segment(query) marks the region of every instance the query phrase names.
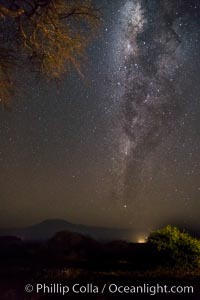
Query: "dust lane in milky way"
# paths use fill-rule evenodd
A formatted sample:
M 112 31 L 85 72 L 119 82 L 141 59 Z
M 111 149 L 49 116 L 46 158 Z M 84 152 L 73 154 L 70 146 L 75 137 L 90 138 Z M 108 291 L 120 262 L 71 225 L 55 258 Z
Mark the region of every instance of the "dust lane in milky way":
M 199 4 L 195 1 L 152 1 L 127 1 L 121 9 L 121 23 L 115 32 L 119 42 L 116 56 L 119 62 L 119 80 L 122 92 L 120 98 L 123 120 L 121 128 L 117 135 L 121 137 L 119 156 L 121 162 L 118 166 L 120 170 L 120 195 L 119 199 L 123 201 L 125 208 L 134 207 L 136 211 L 133 223 L 138 224 L 142 218 L 142 223 L 153 224 L 157 220 L 164 223 L 169 220 L 190 222 L 193 217 L 197 220 L 198 216 L 191 212 L 193 208 L 199 205 L 196 201 L 199 189 L 198 182 L 199 175 L 197 171 L 200 162 L 196 157 L 199 150 L 199 138 L 191 130 L 191 126 L 197 126 L 193 131 L 199 131 L 199 109 L 198 104 L 200 95 L 199 84 L 199 36 L 200 32 L 199 21 Z M 190 187 L 192 174 L 195 178 L 194 182 Z M 172 208 L 173 201 L 177 202 L 177 206 Z M 195 147 L 192 141 L 195 137 Z M 182 158 L 184 152 L 185 159 Z

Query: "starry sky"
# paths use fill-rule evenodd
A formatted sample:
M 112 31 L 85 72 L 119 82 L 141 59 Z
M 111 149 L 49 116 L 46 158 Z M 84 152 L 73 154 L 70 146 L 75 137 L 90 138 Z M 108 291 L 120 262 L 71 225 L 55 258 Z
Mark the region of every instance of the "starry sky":
M 148 230 L 159 227 L 163 224 L 177 222 L 186 226 L 200 227 L 200 39 L 200 4 L 198 0 L 94 0 L 95 4 L 102 9 L 102 23 L 97 39 L 88 47 L 86 63 L 82 66 L 83 78 L 74 71 L 65 75 L 59 84 L 36 79 L 28 69 L 17 75 L 23 85 L 22 91 L 17 95 L 12 104 L 12 113 L 0 109 L 0 226 L 22 226 L 32 224 L 50 218 L 62 218 L 74 223 L 121 228 L 136 228 Z

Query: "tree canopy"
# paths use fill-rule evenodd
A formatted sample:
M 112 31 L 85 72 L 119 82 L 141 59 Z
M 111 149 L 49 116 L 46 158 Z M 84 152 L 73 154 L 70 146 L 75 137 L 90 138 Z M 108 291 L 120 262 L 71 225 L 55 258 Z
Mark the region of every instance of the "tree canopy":
M 99 10 L 94 7 L 90 0 L 17 0 L 0 1 L 0 101 L 5 106 L 9 106 L 9 101 L 16 89 L 15 76 L 16 68 L 24 65 L 29 66 L 31 70 L 44 75 L 48 78 L 59 78 L 67 71 L 74 67 L 80 74 L 81 70 L 81 62 L 85 55 L 86 48 L 99 24 L 100 18 Z
M 186 232 L 182 232 L 177 228 L 169 225 L 164 228 L 160 230 L 155 231 L 151 233 L 148 239 L 148 242 L 156 247 L 157 250 L 161 253 L 162 257 L 165 261 L 162 262 L 167 265 L 171 265 L 181 267 L 189 268 L 200 267 L 200 240 L 196 239 L 191 236 Z

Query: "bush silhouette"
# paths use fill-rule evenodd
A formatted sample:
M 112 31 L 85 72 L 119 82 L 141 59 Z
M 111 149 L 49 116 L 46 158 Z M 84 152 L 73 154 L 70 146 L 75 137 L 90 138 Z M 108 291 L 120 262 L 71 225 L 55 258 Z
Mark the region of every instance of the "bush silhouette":
M 164 228 L 153 232 L 149 235 L 148 242 L 154 246 L 159 253 L 159 257 L 161 258 L 161 262 L 166 265 L 179 267 L 186 268 L 195 268 L 200 266 L 200 241 L 194 238 L 185 232 L 182 232 L 177 228 L 169 225 Z

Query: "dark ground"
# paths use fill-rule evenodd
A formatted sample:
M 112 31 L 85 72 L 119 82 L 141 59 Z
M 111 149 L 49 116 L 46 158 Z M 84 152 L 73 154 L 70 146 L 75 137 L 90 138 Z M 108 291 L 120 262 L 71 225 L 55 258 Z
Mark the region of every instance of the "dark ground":
M 88 237 L 72 233 L 66 232 L 57 234 L 50 240 L 46 242 L 27 242 L 15 237 L 4 237 L 0 238 L 0 300 L 17 300 L 62 299 L 94 299 L 98 300 L 121 299 L 196 299 L 200 299 L 200 270 L 187 270 L 183 267 L 178 269 L 167 267 L 167 265 L 155 250 L 148 244 L 135 244 L 119 241 L 108 243 L 100 243 Z M 171 286 L 192 286 L 194 290 L 194 294 L 174 294 L 170 293 L 166 294 L 155 294 L 157 295 L 128 293 L 113 293 L 108 292 L 110 283 L 119 286 L 147 286 L 167 285 L 169 290 Z M 69 286 L 70 292 L 63 296 L 55 293 L 51 295 L 42 293 L 36 294 L 36 284 L 45 284 L 49 287 L 52 283 L 64 286 Z M 92 292 L 92 288 L 86 293 L 75 294 L 71 290 L 74 284 L 78 284 L 85 286 L 92 284 L 98 287 L 98 293 Z M 34 291 L 30 293 L 25 292 L 25 287 L 28 283 L 34 286 Z M 101 292 L 105 283 L 106 285 L 104 293 Z

